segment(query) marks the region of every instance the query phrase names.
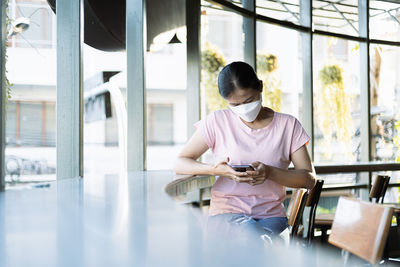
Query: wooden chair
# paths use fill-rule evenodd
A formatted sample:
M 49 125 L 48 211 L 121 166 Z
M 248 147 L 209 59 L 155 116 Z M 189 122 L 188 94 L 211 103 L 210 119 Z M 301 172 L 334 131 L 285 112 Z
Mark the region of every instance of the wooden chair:
M 378 203 L 380 199 L 382 204 L 390 179 L 391 178 L 389 176 L 377 175 L 374 182 L 369 195 L 370 199 L 371 200 L 375 200 L 376 202 L 374 203 Z M 332 224 L 335 216 L 334 212 L 329 214 L 320 214 L 315 216 L 314 228 L 317 228 L 321 230 L 321 242 L 324 243 L 327 239 L 327 230 L 332 229 Z
M 372 264 L 376 264 L 382 259 L 384 247 L 387 239 L 393 211 L 393 207 L 366 202 L 348 198 L 340 197 L 332 227 L 331 233 L 329 237 L 329 242 L 337 247 L 349 252 L 367 261 Z M 344 263 L 347 263 L 348 258 L 347 256 Z
M 375 179 L 374 183 L 371 189 L 369 197 L 372 200 L 370 201 L 375 201 L 375 203 L 379 203 L 379 201 L 380 199 L 382 204 L 383 203 L 385 194 L 390 180 L 390 178 L 389 176 L 377 175 Z
M 288 222 L 290 230 L 290 237 L 292 238 L 296 236 L 298 232 L 299 226 L 301 224 L 302 216 L 306 202 L 308 193 L 306 189 L 300 188 L 302 189 L 295 189 L 292 194 L 290 202 L 287 210 Z
M 310 207 L 309 219 L 308 220 L 307 241 L 309 245 L 314 237 L 314 227 L 316 212 L 317 207 L 320 197 L 322 189 L 324 182 L 324 180 L 317 180 L 317 181 L 314 187 L 309 191 L 306 203 L 305 204 L 306 207 Z
M 384 254 L 384 257 L 387 262 L 391 262 L 392 261 L 397 262 L 397 264 L 399 264 L 400 258 L 400 205 L 396 204 L 395 205 L 389 205 L 394 207 L 393 214 L 396 218 L 396 225 L 392 225 L 389 230 L 389 233 L 387 242 Z

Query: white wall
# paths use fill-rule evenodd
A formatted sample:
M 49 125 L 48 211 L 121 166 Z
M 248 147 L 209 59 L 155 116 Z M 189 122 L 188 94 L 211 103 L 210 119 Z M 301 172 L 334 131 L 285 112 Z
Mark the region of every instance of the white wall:
M 186 143 L 186 133 L 187 135 L 186 128 L 186 95 L 184 90 L 147 90 L 147 104 L 172 104 L 173 106 L 174 139 L 174 143 Z

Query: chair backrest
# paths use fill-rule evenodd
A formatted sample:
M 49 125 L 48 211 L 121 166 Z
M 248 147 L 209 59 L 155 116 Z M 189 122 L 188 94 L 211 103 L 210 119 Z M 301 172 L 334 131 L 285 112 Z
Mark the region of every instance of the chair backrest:
M 322 180 L 318 179 L 314 187 L 309 191 L 307 199 L 305 206 L 310 208 L 307 236 L 308 242 L 310 243 L 312 238 L 314 237 L 314 232 L 313 234 L 317 206 L 319 201 L 322 189 L 324 182 L 324 180 Z
M 318 179 L 314 187 L 309 191 L 307 199 L 305 206 L 310 207 L 316 206 L 318 203 L 321 193 L 324 182 L 324 180 L 322 180 Z
M 307 190 L 302 188 L 300 189 L 295 189 L 292 194 L 291 198 L 287 211 L 288 219 L 288 223 L 291 227 L 291 235 L 294 236 L 297 234 L 297 231 L 300 224 L 305 204 L 307 197 Z
M 381 198 L 381 203 L 385 202 L 384 201 L 384 198 L 390 181 L 390 176 L 385 176 L 386 178 L 382 189 Z
M 378 203 L 381 198 L 381 200 L 382 204 L 389 182 L 390 178 L 391 177 L 382 175 L 377 175 L 375 178 L 373 185 L 372 185 L 369 197 L 372 199 L 375 199 L 375 202 Z
M 340 197 L 334 219 L 330 236 L 328 242 L 334 245 L 356 255 L 374 265 L 381 260 L 392 218 L 393 208 L 391 207 L 348 198 Z

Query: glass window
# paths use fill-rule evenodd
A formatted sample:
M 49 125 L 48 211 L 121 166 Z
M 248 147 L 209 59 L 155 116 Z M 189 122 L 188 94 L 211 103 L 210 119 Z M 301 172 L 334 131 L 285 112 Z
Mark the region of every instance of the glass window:
M 164 144 L 169 145 L 173 143 L 173 105 L 169 104 L 149 104 L 147 114 L 147 123 L 148 121 L 147 128 L 148 126 L 147 138 L 148 144 Z
M 201 75 L 201 117 L 203 118 L 208 114 L 216 110 L 228 108 L 227 102 L 219 94 L 217 83 L 218 74 L 225 65 L 235 61 L 244 61 L 244 50 L 243 17 L 234 13 L 221 10 L 215 5 L 209 5 L 206 1 L 202 1 L 201 20 L 201 48 L 202 52 Z M 211 151 L 209 149 L 202 158 L 203 162 L 213 162 Z
M 123 151 L 119 148 L 119 135 L 122 124 L 119 126 L 119 117 L 121 114 L 117 112 L 117 105 L 125 106 L 126 80 L 126 72 L 122 72 L 126 65 L 126 52 L 106 52 L 95 49 L 85 44 L 83 47 L 83 62 L 85 86 L 84 93 L 84 175 L 92 177 L 99 175 L 108 175 L 112 176 L 119 173 L 122 160 Z M 115 89 L 116 97 L 110 92 L 111 86 Z M 110 86 L 103 86 L 108 82 Z M 123 101 L 119 102 L 120 98 Z
M 399 62 L 400 60 L 400 47 L 374 44 L 370 46 L 370 61 L 371 111 L 371 151 L 373 160 L 382 161 L 396 161 L 400 162 L 400 112 L 398 108 L 400 101 L 400 80 L 398 74 L 400 70 Z
M 228 107 L 226 102 L 219 94 L 217 84 L 217 78 L 220 71 L 225 65 L 231 62 L 244 60 L 243 23 L 243 18 L 235 13 L 215 9 L 215 6 L 206 5 L 202 7 L 201 25 L 202 47 L 202 81 L 201 86 L 202 102 L 202 117 L 216 110 Z
M 393 41 L 400 41 L 400 19 L 399 21 L 400 4 L 387 1 L 370 0 L 370 11 L 369 9 L 370 21 L 369 25 L 370 27 L 370 39 L 379 39 Z
M 6 169 L 6 188 L 54 180 L 56 179 L 56 150 L 55 146 L 56 124 L 55 104 L 56 100 L 56 18 L 45 0 L 21 0 L 17 1 L 9 1 L 8 15 L 13 21 L 24 19 L 29 19 L 29 27 L 21 33 L 15 33 L 8 37 L 7 58 L 7 77 L 12 85 L 9 99 L 6 110 L 6 149 L 5 153 Z
M 257 73 L 260 79 L 262 79 L 264 84 L 263 97 L 263 104 L 277 111 L 290 114 L 300 119 L 301 115 L 302 91 L 302 77 L 301 44 L 300 35 L 297 31 L 257 21 Z M 284 38 L 285 42 L 281 42 Z
M 350 41 L 338 38 L 314 35 L 314 55 L 313 59 L 314 91 L 314 161 L 319 163 L 324 162 L 354 162 L 360 160 L 360 85 L 359 79 L 360 75 L 360 58 L 358 42 Z
M 273 0 L 256 0 L 256 12 L 261 15 L 277 19 L 284 21 L 288 21 L 296 24 L 300 24 L 300 0 L 271 1 Z
M 8 101 L 6 108 L 6 145 L 9 146 L 13 146 L 17 145 L 17 125 L 19 125 L 19 123 L 17 120 L 17 111 L 16 113 L 18 103 L 14 101 Z
M 46 102 L 45 104 L 44 102 L 45 108 L 45 113 L 45 135 L 46 145 L 49 146 L 53 146 L 53 148 L 56 144 L 56 106 L 54 102 Z
M 147 53 L 146 63 L 147 113 L 147 170 L 155 170 L 172 169 L 175 160 L 187 140 L 187 128 L 186 123 L 187 119 L 186 92 L 186 44 L 182 42 L 186 33 L 185 28 L 179 28 L 174 31 L 163 45 L 158 49 Z M 175 33 L 180 42 L 176 43 L 169 43 Z
M 183 40 L 182 33 L 185 29 L 180 28 L 161 36 L 165 43 L 157 42 L 146 54 L 146 92 L 147 120 L 146 124 L 147 142 L 146 164 L 148 170 L 172 169 L 174 162 L 186 140 L 186 45 L 182 43 L 168 44 L 176 32 L 179 39 Z M 120 131 L 119 116 L 120 105 L 124 106 L 126 99 L 126 52 L 106 52 L 97 50 L 85 45 L 84 55 L 85 85 L 107 83 L 102 77 L 109 76 L 109 82 L 117 92 L 122 94 L 123 104 L 113 93 L 109 94 L 109 99 L 99 99 L 104 92 L 100 94 L 97 88 L 85 87 L 85 154 L 85 175 L 100 174 L 118 174 L 123 158 L 123 154 L 119 146 Z M 92 83 L 89 81 L 99 77 L 103 80 L 98 83 Z M 104 105 L 110 105 L 111 110 L 106 112 Z
M 56 20 L 53 12 L 45 0 L 34 1 L 32 0 L 20 0 L 16 1 L 9 1 L 14 3 L 10 5 L 11 7 L 10 11 L 15 19 L 28 18 L 29 20 L 29 28 L 21 34 L 14 35 L 10 39 L 12 46 L 24 48 L 51 48 L 56 45 L 53 42 L 53 36 L 55 36 L 55 26 Z
M 20 105 L 20 141 L 21 145 L 38 146 L 42 145 L 42 120 L 43 122 L 42 113 L 42 103 L 26 103 L 22 102 Z
M 326 31 L 358 36 L 358 31 L 359 27 L 358 22 L 358 0 L 333 1 L 331 0 L 326 1 L 324 0 L 312 0 L 313 10 L 313 24 L 316 29 Z

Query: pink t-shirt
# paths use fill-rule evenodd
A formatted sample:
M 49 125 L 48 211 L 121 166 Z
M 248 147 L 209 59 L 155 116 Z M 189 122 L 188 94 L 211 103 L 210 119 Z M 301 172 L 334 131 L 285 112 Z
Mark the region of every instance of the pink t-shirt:
M 213 154 L 215 162 L 230 158 L 229 164 L 250 164 L 256 161 L 283 169 L 287 169 L 291 161 L 290 155 L 308 142 L 310 138 L 296 118 L 291 115 L 275 112 L 272 122 L 264 128 L 258 129 L 252 129 L 242 122 L 240 118 L 229 109 L 223 109 L 212 113 L 202 120 L 196 123 L 195 127 L 199 130 Z M 218 177 L 211 190 L 212 195 L 209 216 L 225 213 L 238 213 L 245 214 L 254 218 L 282 217 L 286 216 L 284 207 L 282 203 L 285 198 L 286 192 L 285 187 L 267 179 L 263 184 L 253 186 L 246 183 L 239 183 L 227 177 Z

